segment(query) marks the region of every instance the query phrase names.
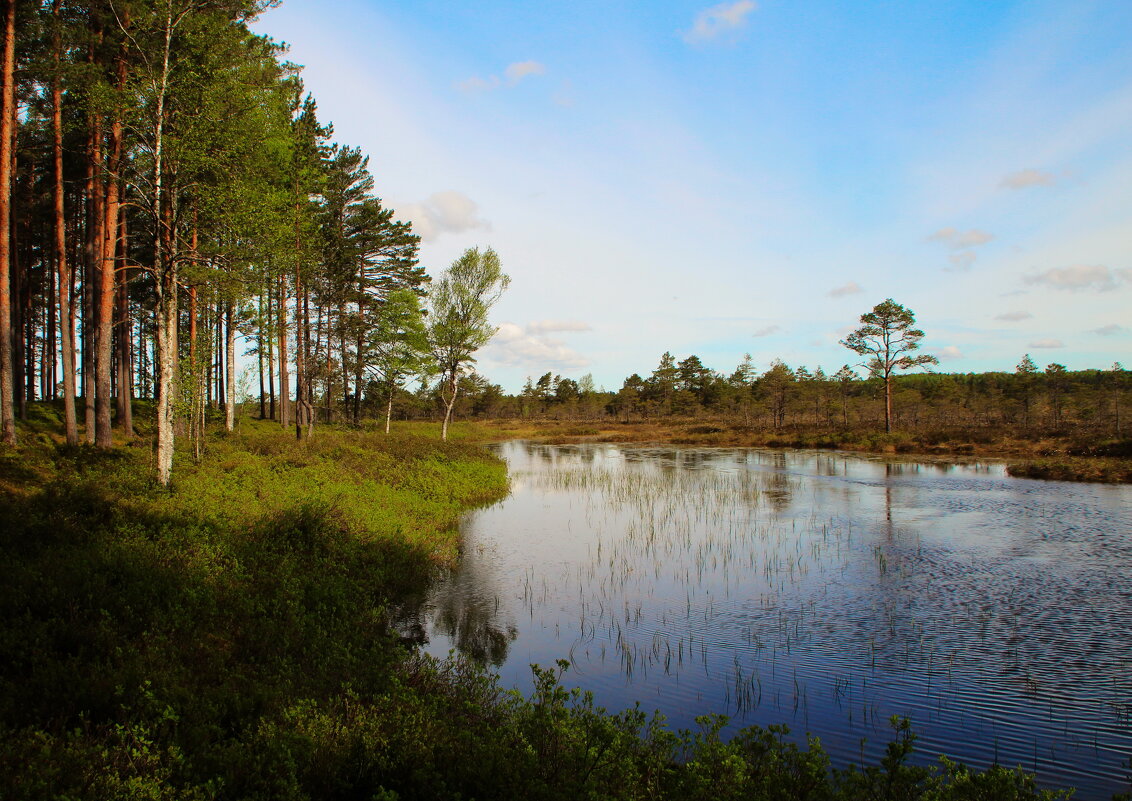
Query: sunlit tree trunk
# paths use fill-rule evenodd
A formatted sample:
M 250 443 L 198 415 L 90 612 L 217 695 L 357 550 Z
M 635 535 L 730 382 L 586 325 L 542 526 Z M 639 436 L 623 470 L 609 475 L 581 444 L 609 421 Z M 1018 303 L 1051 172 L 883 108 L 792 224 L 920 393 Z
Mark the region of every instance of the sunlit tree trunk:
M 133 375 L 132 322 L 129 306 L 127 255 L 127 243 L 126 218 L 124 212 L 119 219 L 119 238 L 116 273 L 116 303 L 117 307 L 115 341 L 117 345 L 117 378 L 116 411 L 118 424 L 125 436 L 132 438 L 135 434 L 132 419 Z
M 289 386 L 287 338 L 287 303 L 285 283 L 285 279 L 281 276 L 279 280 L 278 315 L 278 350 L 280 385 L 279 392 L 279 401 L 280 423 L 285 428 L 290 424 L 289 405 Z
M 66 249 L 65 190 L 63 166 L 62 119 L 61 41 L 57 28 L 53 35 L 53 55 L 55 70 L 52 81 L 52 104 L 54 195 L 54 248 L 58 286 L 59 322 L 62 368 L 65 436 L 68 445 L 76 445 L 78 441 L 75 395 L 74 318 L 71 302 L 72 277 Z M 52 11 L 58 25 L 60 0 L 54 0 Z
M 100 173 L 102 158 L 101 140 L 102 134 L 101 118 L 96 114 L 92 114 L 88 156 L 87 193 L 87 257 L 85 265 L 85 276 L 82 283 L 83 299 L 82 385 L 84 405 L 84 440 L 89 444 L 95 444 L 97 423 L 96 398 L 97 394 L 98 310 L 96 291 L 102 266 L 102 249 L 104 245 L 104 224 L 103 207 L 104 195 Z
M 236 386 L 235 363 L 235 344 L 236 334 L 234 324 L 234 303 L 230 300 L 226 303 L 225 318 L 226 377 L 226 388 L 227 392 L 225 426 L 227 431 L 233 431 L 235 422 Z
M 11 202 L 15 96 L 14 92 L 15 28 L 16 13 L 15 0 L 2 0 L 3 20 L 3 78 L 0 105 L 0 442 L 14 446 L 16 442 L 14 403 L 11 303 Z
M 456 370 L 452 370 L 448 378 L 449 390 L 449 397 L 446 402 L 446 408 L 444 420 L 442 426 L 442 440 L 446 442 L 449 423 L 457 396 L 458 390 L 458 374 Z
M 95 296 L 98 311 L 95 332 L 95 403 L 96 445 L 107 448 L 112 446 L 111 421 L 111 372 L 114 312 L 116 296 L 116 272 L 119 238 L 120 209 L 118 172 L 121 160 L 123 128 L 120 114 L 116 113 L 111 125 L 107 162 L 108 178 L 103 209 L 102 238 Z M 98 192 L 102 187 L 96 186 Z
M 178 345 L 178 269 L 173 247 L 172 214 L 166 215 L 166 202 L 164 196 L 164 158 L 165 104 L 171 70 L 171 48 L 174 25 L 172 7 L 169 1 L 166 11 L 162 60 L 158 76 L 154 120 L 154 157 L 153 194 L 151 212 L 154 223 L 154 268 L 157 299 L 156 310 L 156 344 L 158 368 L 156 473 L 159 484 L 166 486 L 170 483 L 174 451 L 174 406 Z

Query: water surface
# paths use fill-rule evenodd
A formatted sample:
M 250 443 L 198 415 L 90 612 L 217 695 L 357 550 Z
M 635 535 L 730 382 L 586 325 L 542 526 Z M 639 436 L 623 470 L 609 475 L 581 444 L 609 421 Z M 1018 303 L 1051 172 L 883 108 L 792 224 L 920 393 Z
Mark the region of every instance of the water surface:
M 732 725 L 787 723 L 796 735 L 816 734 L 837 763 L 877 759 L 889 738 L 891 715 L 911 718 L 924 760 L 943 753 L 972 765 L 1022 765 L 1048 786 L 1076 785 L 1079 798 L 1103 798 L 1128 788 L 1126 764 L 1132 750 L 1132 488 L 1009 478 L 998 464 L 901 464 L 839 453 L 601 445 L 549 446 L 512 442 L 497 447 L 509 465 L 513 490 L 507 499 L 466 519 L 462 565 L 433 586 L 420 618 L 429 651 L 441 657 L 454 648 L 497 666 L 504 685 L 531 688 L 530 663 L 572 662 L 564 682 L 594 691 L 598 703 L 614 711 L 640 702 L 645 710 L 659 709 L 675 728 L 694 727 L 694 716 L 714 711 L 732 716 Z

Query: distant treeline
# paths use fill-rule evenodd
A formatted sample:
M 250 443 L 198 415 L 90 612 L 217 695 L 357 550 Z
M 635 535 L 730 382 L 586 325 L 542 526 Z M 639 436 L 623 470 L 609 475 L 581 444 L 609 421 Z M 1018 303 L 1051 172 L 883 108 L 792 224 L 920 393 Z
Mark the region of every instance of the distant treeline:
M 579 420 L 605 418 L 634 422 L 672 418 L 713 418 L 765 429 L 804 427 L 841 428 L 884 426 L 883 381 L 876 377 L 862 377 L 846 364 L 833 374 L 803 366 L 793 368 L 776 359 L 761 373 L 748 356 L 729 375 L 711 370 L 694 354 L 680 361 L 667 352 L 647 378 L 633 373 L 616 392 L 596 388 L 590 375 L 577 380 L 547 373 L 527 382 L 520 394 L 510 395 L 477 374 L 465 378 L 456 410 L 463 417 Z M 1056 362 L 1040 369 L 1027 354 L 1013 372 L 905 374 L 895 378 L 894 412 L 897 426 L 908 430 L 935 427 L 1017 427 L 1034 431 L 1087 430 L 1101 436 L 1127 435 L 1132 375 L 1118 364 L 1112 368 L 1071 371 Z M 400 395 L 394 410 L 403 420 L 435 416 L 439 407 L 432 389 Z M 377 415 L 382 396 L 377 386 L 362 405 Z

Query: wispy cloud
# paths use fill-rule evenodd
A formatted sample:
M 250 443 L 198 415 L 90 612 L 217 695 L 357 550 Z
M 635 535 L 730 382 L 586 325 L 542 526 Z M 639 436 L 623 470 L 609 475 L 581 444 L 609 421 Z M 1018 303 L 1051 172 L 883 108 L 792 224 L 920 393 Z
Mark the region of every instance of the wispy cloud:
M 977 258 L 974 248 L 981 246 L 993 240 L 995 235 L 979 229 L 970 229 L 965 232 L 952 227 L 946 227 L 936 231 L 927 237 L 928 241 L 937 242 L 952 251 L 948 256 L 949 265 L 946 269 L 951 272 L 965 272 L 971 269 Z
M 1126 330 L 1124 327 L 1114 323 L 1112 324 L 1108 324 L 1091 330 L 1090 332 L 1103 336 L 1111 336 Z
M 765 326 L 755 331 L 752 335 L 753 337 L 758 338 L 769 336 L 775 334 L 781 330 L 780 326 L 776 324 Z
M 504 70 L 504 80 L 493 74 L 485 78 L 475 75 L 455 83 L 458 90 L 467 94 L 478 94 L 495 90 L 502 86 L 513 87 L 526 78 L 532 76 L 544 75 L 547 71 L 545 65 L 537 61 L 529 60 L 509 64 Z
M 690 44 L 702 44 L 726 39 L 733 36 L 745 26 L 748 15 L 757 8 L 757 4 L 751 0 L 738 0 L 730 3 L 725 2 L 700 11 L 696 16 L 690 29 L 682 33 L 683 40 Z
M 965 249 L 982 245 L 994 239 L 994 234 L 978 229 L 972 229 L 965 231 L 961 231 L 952 227 L 946 227 L 936 231 L 928 237 L 928 241 L 936 241 L 941 243 L 953 250 Z
M 490 229 L 490 223 L 479 218 L 477 204 L 464 194 L 456 191 L 444 191 L 430 195 L 425 201 L 418 203 L 399 204 L 397 208 L 401 215 L 412 222 L 414 231 L 421 236 L 423 240 L 432 240 L 443 234 L 476 229 Z
M 1032 318 L 1033 316 L 1029 311 L 1014 311 L 996 315 L 994 319 L 1009 322 L 1015 322 Z
M 1029 343 L 1029 347 L 1037 349 L 1058 349 L 1064 347 L 1064 343 L 1059 339 L 1047 338 L 1034 341 Z
M 832 289 L 827 292 L 828 296 L 835 298 L 861 293 L 863 290 L 855 281 L 850 281 L 843 285 Z
M 948 255 L 948 259 L 950 266 L 946 269 L 953 272 L 964 272 L 969 270 L 974 263 L 977 257 L 976 253 L 971 250 L 963 250 Z
M 938 350 L 936 354 L 940 360 L 946 361 L 960 359 L 964 357 L 959 347 L 955 346 L 946 346 Z
M 1052 186 L 1055 182 L 1055 177 L 1051 174 L 1035 169 L 1025 169 L 1010 173 L 1003 177 L 1000 184 L 1002 188 L 1016 190 L 1039 186 Z
M 1026 284 L 1045 286 L 1053 289 L 1074 291 L 1091 290 L 1102 292 L 1112 291 L 1121 284 L 1132 279 L 1132 271 L 1124 269 L 1111 270 L 1103 265 L 1085 265 L 1081 264 L 1063 268 L 1052 268 L 1045 271 L 1022 276 Z
M 593 330 L 590 324 L 582 321 L 572 320 L 542 320 L 529 323 L 526 327 L 527 332 L 533 334 L 542 334 L 556 332 L 581 332 Z
M 492 75 L 485 79 L 478 76 L 472 76 L 456 83 L 457 89 L 467 94 L 477 94 L 490 91 L 499 87 L 500 83 L 498 76 Z
M 506 78 L 509 85 L 515 85 L 528 76 L 544 75 L 546 72 L 546 66 L 539 62 L 532 60 L 513 63 L 507 66 L 504 72 Z
M 523 367 L 540 371 L 583 368 L 589 365 L 588 359 L 562 342 L 545 335 L 551 331 L 586 331 L 591 329 L 587 323 L 576 321 L 555 321 L 543 320 L 523 326 L 512 323 L 503 323 L 489 345 L 487 354 L 495 361 L 505 366 Z

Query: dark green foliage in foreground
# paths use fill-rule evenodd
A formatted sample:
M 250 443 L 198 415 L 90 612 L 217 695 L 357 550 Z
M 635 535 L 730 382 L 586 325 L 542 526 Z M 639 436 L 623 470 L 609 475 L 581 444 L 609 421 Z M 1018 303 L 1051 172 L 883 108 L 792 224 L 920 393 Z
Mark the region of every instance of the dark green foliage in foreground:
M 804 750 L 785 740 L 783 730 L 750 729 L 723 743 L 720 718 L 705 718 L 699 731 L 674 733 L 636 708 L 612 715 L 594 707 L 591 696 L 561 686 L 561 670 L 538 670 L 531 698 L 502 691 L 485 672 L 461 660 L 443 663 L 413 655 L 389 632 L 390 602 L 422 586 L 436 564 L 456 557 L 453 523 L 464 507 L 500 496 L 507 486 L 503 466 L 479 449 L 418 438 L 323 431 L 310 442 L 296 443 L 272 427 L 211 441 L 202 465 L 179 464 L 172 492 L 154 485 L 142 449 L 105 452 L 38 445 L 0 455 L 0 556 L 6 575 L 0 585 L 0 784 L 4 798 L 337 799 L 531 798 L 1006 799 L 1043 797 L 1023 773 L 996 768 L 978 775 L 946 762 L 932 769 L 907 765 L 912 736 L 903 725 L 884 762 L 863 770 L 833 773 L 816 739 Z

